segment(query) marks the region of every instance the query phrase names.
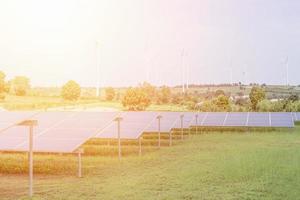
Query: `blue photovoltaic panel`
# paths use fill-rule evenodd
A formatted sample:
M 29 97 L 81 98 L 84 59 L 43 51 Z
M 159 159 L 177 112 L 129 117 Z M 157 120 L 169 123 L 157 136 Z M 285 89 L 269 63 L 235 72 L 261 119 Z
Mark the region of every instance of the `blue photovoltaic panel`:
M 241 127 L 246 126 L 248 117 L 249 114 L 245 112 L 229 112 L 224 123 L 224 126 L 233 127 Z
M 196 117 L 193 118 L 190 125 L 193 126 L 200 126 L 204 121 L 208 114 L 209 113 L 203 112 L 197 112 L 199 113 L 195 113 L 195 115 L 198 115 L 197 120 L 196 122 Z
M 296 121 L 300 121 L 300 112 L 297 112 L 295 113 L 296 117 Z
M 28 127 L 20 126 L 14 126 L 0 133 L 0 141 L 6 141 L 6 144 L 0 144 L 0 150 L 17 151 L 26 151 L 23 146 L 23 145 L 28 143 L 29 129 Z M 34 127 L 34 141 L 36 141 L 36 139 L 41 133 L 43 131 L 50 129 L 50 127 L 55 125 L 55 124 L 69 116 L 71 116 L 71 113 L 56 113 L 48 112 L 46 113 L 45 112 L 26 118 L 23 119 L 23 120 L 27 119 L 31 119 L 38 120 L 38 126 Z M 34 150 L 37 151 L 36 145 L 34 145 Z
M 0 114 L 0 132 L 5 129 L 11 126 L 13 126 L 18 123 L 29 117 L 33 116 L 38 112 L 30 112 L 10 111 L 1 111 Z
M 122 117 L 122 121 L 120 123 L 120 138 L 123 139 L 136 139 L 140 137 L 144 131 L 155 119 L 158 114 L 159 113 L 153 112 L 124 112 L 119 116 Z M 108 126 L 96 135 L 97 138 L 110 139 L 117 139 L 118 137 L 118 129 L 117 122 L 115 122 Z
M 249 115 L 248 123 L 247 126 L 252 127 L 268 127 L 272 124 L 270 124 L 271 120 L 270 117 L 270 113 L 262 113 L 254 112 L 250 112 Z
M 44 112 L 29 118 L 32 119 L 38 120 L 38 126 L 34 127 L 34 144 L 33 148 L 35 152 L 55 152 L 70 153 L 74 151 L 82 144 L 91 137 L 95 135 L 98 129 L 100 129 L 112 121 L 116 113 L 100 112 L 96 113 L 80 112 Z M 28 151 L 28 127 L 15 126 L 3 132 L 0 136 L 0 150 L 13 151 Z
M 192 122 L 192 120 L 194 120 L 196 114 L 192 112 L 183 112 L 178 114 L 180 115 L 178 116 L 183 115 L 183 121 L 182 119 L 183 128 L 189 128 Z M 181 128 L 181 119 L 180 119 L 176 121 L 173 128 Z
M 276 112 L 272 113 L 271 114 L 271 126 L 274 127 L 294 127 L 294 122 L 293 118 L 292 113 L 286 112 L 276 113 L 278 112 L 274 113 Z
M 202 126 L 223 126 L 223 124 L 225 120 L 227 113 L 223 112 L 209 112 L 204 120 L 202 124 Z
M 171 131 L 172 127 L 173 129 L 175 125 L 180 118 L 181 113 L 179 112 L 162 112 L 158 114 L 162 116 L 161 120 L 160 127 L 161 132 L 167 132 Z M 158 132 L 158 121 L 156 118 L 145 130 L 145 132 Z

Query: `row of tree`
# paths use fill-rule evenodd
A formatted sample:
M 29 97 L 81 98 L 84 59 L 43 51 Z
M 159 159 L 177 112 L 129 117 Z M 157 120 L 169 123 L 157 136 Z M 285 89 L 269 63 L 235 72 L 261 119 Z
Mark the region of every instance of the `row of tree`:
M 0 99 L 5 99 L 6 94 L 9 93 L 14 94 L 18 96 L 25 96 L 30 88 L 30 81 L 27 77 L 21 76 L 17 76 L 13 79 L 8 81 L 6 81 L 6 75 L 4 72 L 0 71 Z

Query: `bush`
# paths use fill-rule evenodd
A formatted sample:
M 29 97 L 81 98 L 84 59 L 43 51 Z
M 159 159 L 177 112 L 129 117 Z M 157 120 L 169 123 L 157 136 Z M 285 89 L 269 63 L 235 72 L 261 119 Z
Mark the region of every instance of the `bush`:
M 112 101 L 115 97 L 115 91 L 112 87 L 108 87 L 108 89 L 107 87 L 105 91 L 106 95 L 106 100 L 108 101 Z
M 125 108 L 129 110 L 137 111 L 144 110 L 149 106 L 150 106 L 151 102 L 150 98 L 146 95 L 144 91 L 139 88 L 130 88 L 128 89 L 127 89 L 123 98 L 122 103 Z
M 262 112 L 270 112 L 272 107 L 272 102 L 271 102 L 268 100 L 263 100 L 259 102 L 258 101 L 257 107 L 257 111 Z
M 26 77 L 22 76 L 18 76 L 14 78 L 11 82 L 11 86 L 13 90 L 17 96 L 24 96 L 28 93 L 27 92 L 30 88 L 30 80 Z
M 165 86 L 163 86 L 160 90 L 158 94 L 158 99 L 159 103 L 163 103 L 165 104 L 170 102 L 171 96 L 171 89 L 169 87 Z
M 265 99 L 266 95 L 264 89 L 263 89 L 259 87 L 254 86 L 254 88 L 253 86 L 249 95 L 252 106 L 252 110 L 257 110 L 257 104 L 261 101 Z
M 5 99 L 6 95 L 4 95 L 6 94 L 2 92 L 1 94 L 0 92 L 0 101 L 6 100 Z
M 79 84 L 72 80 L 70 81 L 68 81 L 62 88 L 61 95 L 64 100 L 67 100 L 74 101 L 79 99 L 81 93 L 81 89 Z

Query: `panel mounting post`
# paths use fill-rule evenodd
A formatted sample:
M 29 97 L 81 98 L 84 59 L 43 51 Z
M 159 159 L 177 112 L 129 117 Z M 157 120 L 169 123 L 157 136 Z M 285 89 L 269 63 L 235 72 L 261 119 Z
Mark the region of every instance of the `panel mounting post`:
M 169 135 L 169 146 L 172 146 L 172 130 L 170 130 Z
M 196 134 L 198 134 L 198 114 L 195 115 L 196 125 Z
M 77 153 L 78 155 L 78 177 L 81 178 L 82 178 L 82 155 L 84 151 L 82 150 L 84 149 L 79 149 Z
M 120 122 L 123 120 L 122 117 L 118 117 L 113 120 L 117 122 L 118 139 L 118 158 L 120 162 L 121 160 L 121 142 L 120 127 Z
M 184 138 L 184 134 L 183 131 L 184 133 L 183 128 L 183 121 L 184 115 L 180 115 L 180 118 L 181 122 L 180 120 L 181 126 L 181 140 L 185 139 Z
M 161 127 L 161 120 L 162 116 L 160 114 L 158 117 L 157 115 L 158 125 L 158 148 L 162 147 L 161 146 L 161 129 L 160 131 Z
M 142 141 L 143 137 L 141 135 L 139 138 L 139 156 L 143 155 L 142 154 Z
M 33 196 L 33 127 L 38 125 L 37 120 L 25 120 L 17 124 L 19 126 L 25 126 L 29 127 L 29 148 L 28 152 L 29 170 L 29 197 L 32 198 Z

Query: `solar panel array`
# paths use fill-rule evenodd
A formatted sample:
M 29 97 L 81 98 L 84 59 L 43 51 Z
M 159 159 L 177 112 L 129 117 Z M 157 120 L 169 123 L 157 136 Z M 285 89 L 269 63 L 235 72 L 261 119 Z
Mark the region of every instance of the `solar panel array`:
M 0 114 L 0 131 L 4 131 L 3 130 L 15 125 L 17 121 L 18 122 L 24 120 L 35 115 L 37 113 L 35 112 L 15 112 L 1 111 Z
M 155 121 L 155 117 L 159 114 L 155 112 L 124 112 L 119 115 L 122 119 L 120 126 L 121 126 L 121 138 L 124 139 L 136 139 L 140 137 L 140 136 L 151 123 Z M 110 139 L 114 139 L 118 138 L 118 127 L 116 122 L 112 123 L 101 131 L 96 135 L 96 138 Z
M 86 112 L 43 112 L 39 113 L 31 112 L 0 112 L 0 150 L 5 151 L 27 151 L 28 147 L 28 127 L 12 126 L 25 119 L 33 119 L 38 121 L 38 126 L 34 128 L 34 152 L 54 152 L 69 153 L 73 152 L 91 137 L 114 139 L 118 137 L 118 132 L 117 123 L 113 121 L 117 116 L 122 117 L 120 135 L 122 139 L 137 139 L 145 132 L 158 132 L 158 121 L 157 116 L 162 116 L 160 123 L 160 128 L 161 132 L 168 132 L 175 128 L 181 128 L 181 122 L 180 116 L 183 115 L 183 128 L 189 128 L 190 126 L 219 127 L 294 127 L 294 120 L 300 119 L 300 113 L 270 113 L 212 112 L 201 113 L 185 112 Z
M 160 121 L 160 131 L 163 132 L 168 132 L 174 127 L 176 123 L 179 119 L 181 114 L 178 112 L 163 112 L 156 114 L 159 115 L 162 117 Z M 157 119 L 151 123 L 145 130 L 145 132 L 157 132 L 158 130 L 158 121 Z
M 294 111 L 293 116 L 294 121 L 300 121 L 300 112 L 295 112 Z
M 97 131 L 101 129 L 112 120 L 117 113 L 111 112 L 88 113 L 60 112 L 44 112 L 30 118 L 38 121 L 38 126 L 34 127 L 34 143 L 33 150 L 36 152 L 49 152 L 72 153 L 87 140 L 96 134 Z M 15 126 L 0 133 L 0 150 L 11 151 L 27 151 L 28 147 L 28 127 L 20 126 Z

